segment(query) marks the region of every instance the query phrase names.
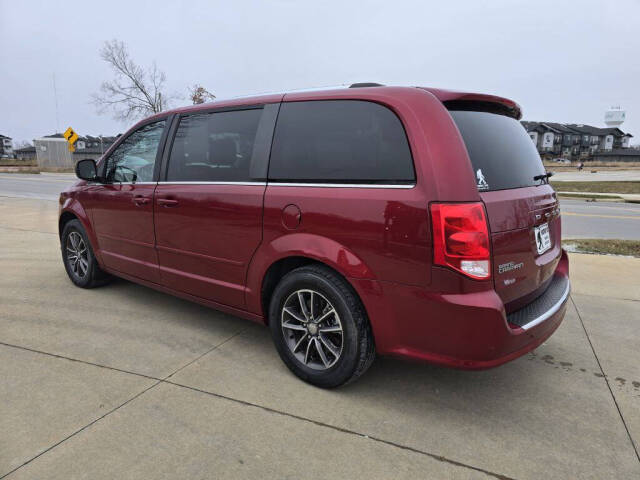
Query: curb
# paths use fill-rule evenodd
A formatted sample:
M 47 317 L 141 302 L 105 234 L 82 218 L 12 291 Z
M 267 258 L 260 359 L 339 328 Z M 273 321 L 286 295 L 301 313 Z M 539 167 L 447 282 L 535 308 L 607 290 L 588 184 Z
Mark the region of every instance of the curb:
M 557 195 L 562 198 L 584 199 L 594 201 L 602 201 L 626 203 L 640 204 L 640 198 L 624 198 L 629 194 L 609 193 L 595 193 L 573 192 L 557 192 Z
M 36 174 L 40 173 L 39 167 L 25 166 L 0 166 L 0 173 L 19 173 Z

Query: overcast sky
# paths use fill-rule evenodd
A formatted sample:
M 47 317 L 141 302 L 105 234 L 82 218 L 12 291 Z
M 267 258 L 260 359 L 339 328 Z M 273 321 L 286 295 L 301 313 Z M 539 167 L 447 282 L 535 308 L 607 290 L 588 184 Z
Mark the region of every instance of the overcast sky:
M 0 0 L 0 133 L 21 141 L 64 130 L 71 125 L 81 134 L 109 135 L 124 131 L 130 126 L 98 114 L 89 100 L 102 81 L 113 76 L 98 54 L 103 42 L 114 38 L 125 41 L 134 60 L 145 66 L 155 60 L 168 77 L 168 89 L 185 97 L 174 105 L 187 104 L 187 87 L 198 82 L 221 98 L 250 94 L 367 81 L 398 85 L 419 85 L 491 93 L 515 99 L 523 108 L 524 119 L 602 125 L 605 110 L 613 104 L 627 109 L 627 121 L 621 128 L 637 136 L 632 143 L 640 143 L 640 0 L 565 1 L 399 1 L 236 1 L 105 1 L 97 2 Z M 52 75 L 56 75 L 59 121 L 56 113 Z

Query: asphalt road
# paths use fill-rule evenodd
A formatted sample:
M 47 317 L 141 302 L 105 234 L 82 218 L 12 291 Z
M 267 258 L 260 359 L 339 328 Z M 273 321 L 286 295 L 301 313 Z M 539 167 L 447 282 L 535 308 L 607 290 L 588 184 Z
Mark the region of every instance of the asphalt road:
M 640 240 L 640 204 L 608 202 L 589 202 L 582 200 L 561 199 L 560 203 L 562 216 L 562 238 L 590 238 Z
M 561 206 L 563 217 L 563 238 L 608 238 L 640 240 L 640 204 L 605 202 L 588 202 L 580 200 L 561 199 Z M 0 196 L 27 198 L 56 201 L 60 192 L 75 181 L 75 176 L 68 174 L 0 174 Z
M 559 172 L 554 172 L 553 181 L 578 181 L 583 182 L 587 181 L 591 182 L 600 181 L 640 181 L 640 170 L 624 170 L 602 171 L 597 171 L 597 173 L 592 173 L 588 166 L 581 171 L 577 171 Z M 593 170 L 597 170 L 596 166 Z
M 59 193 L 76 181 L 76 177 L 71 174 L 16 174 L 2 173 L 0 176 L 0 196 L 24 198 L 32 198 L 36 199 L 57 201 Z

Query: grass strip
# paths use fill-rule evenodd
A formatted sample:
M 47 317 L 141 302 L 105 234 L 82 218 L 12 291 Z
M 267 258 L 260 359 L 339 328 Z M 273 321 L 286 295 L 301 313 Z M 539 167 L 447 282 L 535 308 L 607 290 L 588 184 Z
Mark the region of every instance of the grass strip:
M 589 181 L 585 182 L 571 181 L 553 181 L 552 178 L 551 183 L 556 191 L 569 192 L 586 192 L 609 193 L 636 194 L 640 194 L 640 181 Z
M 640 241 L 634 240 L 606 239 L 567 239 L 562 241 L 563 245 L 571 251 L 582 253 L 606 254 L 631 256 L 640 258 Z

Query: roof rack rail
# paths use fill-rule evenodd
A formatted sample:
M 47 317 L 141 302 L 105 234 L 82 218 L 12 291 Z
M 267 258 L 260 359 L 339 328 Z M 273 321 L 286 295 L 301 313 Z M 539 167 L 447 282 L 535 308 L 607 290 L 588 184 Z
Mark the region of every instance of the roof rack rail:
M 350 84 L 349 88 L 356 88 L 373 87 L 377 87 L 384 86 L 383 84 L 372 82 L 362 82 L 358 83 Z

